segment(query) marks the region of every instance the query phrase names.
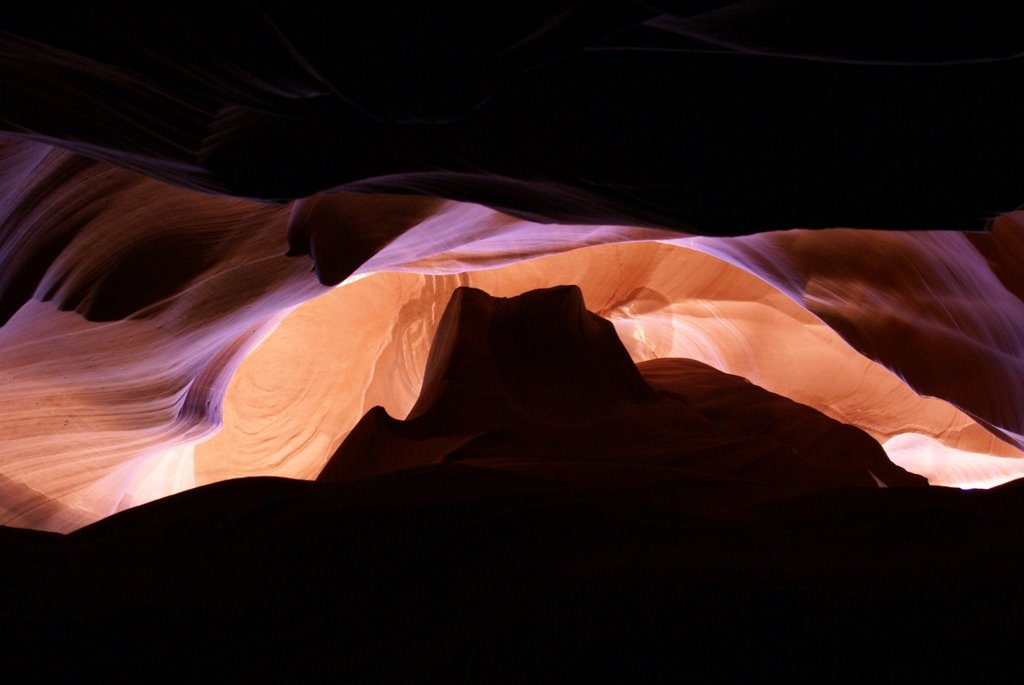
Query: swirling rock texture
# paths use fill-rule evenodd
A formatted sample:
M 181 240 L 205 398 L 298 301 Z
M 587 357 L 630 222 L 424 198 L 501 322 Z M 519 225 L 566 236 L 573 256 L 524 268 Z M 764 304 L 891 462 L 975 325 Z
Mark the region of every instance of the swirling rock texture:
M 1024 75 L 1017 17 L 978 7 L 769 0 L 737 3 L 519 3 L 507 9 L 361 7 L 326 22 L 320 7 L 270 2 L 170 8 L 15 8 L 0 23 L 0 528 L 3 597 L 25 665 L 64 676 L 95 665 L 105 676 L 135 680 L 144 666 L 221 644 L 212 671 L 199 659 L 177 660 L 172 668 L 199 680 L 216 672 L 411 680 L 533 680 L 595 674 L 628 678 L 788 668 L 873 673 L 884 658 L 919 668 L 934 654 L 964 663 L 1012 644 L 1023 603 L 1017 547 L 1024 469 L 1024 222 L 1019 181 L 1024 138 L 1011 95 Z

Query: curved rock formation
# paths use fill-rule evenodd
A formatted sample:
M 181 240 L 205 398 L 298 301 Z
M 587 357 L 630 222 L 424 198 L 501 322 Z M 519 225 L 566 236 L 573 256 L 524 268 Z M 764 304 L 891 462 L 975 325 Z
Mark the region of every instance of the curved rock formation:
M 481 207 L 419 198 L 333 194 L 283 206 L 195 193 L 46 146 L 11 140 L 5 146 L 3 305 L 10 318 L 0 331 L 5 351 L 5 520 L 22 525 L 68 530 L 124 507 L 204 482 L 259 473 L 312 478 L 362 414 L 376 404 L 403 418 L 418 394 L 428 345 L 448 297 L 459 284 L 475 285 L 502 297 L 567 282 L 580 285 L 590 307 L 613 322 L 634 359 L 693 357 L 866 430 L 881 443 L 901 434 L 926 436 L 948 447 L 944 467 L 925 455 L 898 449 L 900 464 L 943 485 L 979 485 L 1020 475 L 1018 378 L 1020 330 L 1019 225 L 1016 215 L 1001 217 L 991 234 L 846 232 L 788 232 L 740 238 L 678 238 L 664 231 L 614 226 L 551 226 L 514 219 Z M 241 370 L 232 391 L 229 380 L 245 354 L 295 306 L 325 291 L 330 295 L 300 308 Z M 941 375 L 926 361 L 939 340 L 948 357 Z M 349 277 L 344 287 L 329 292 L 316 282 Z M 217 431 L 223 410 L 227 428 L 208 443 L 197 444 Z M 45 357 L 38 354 L 39 339 L 49 340 Z M 694 250 L 724 258 L 750 274 Z M 926 337 L 908 338 L 911 330 L 929 330 Z M 315 275 L 302 251 L 313 252 Z M 869 358 L 854 353 L 836 331 Z

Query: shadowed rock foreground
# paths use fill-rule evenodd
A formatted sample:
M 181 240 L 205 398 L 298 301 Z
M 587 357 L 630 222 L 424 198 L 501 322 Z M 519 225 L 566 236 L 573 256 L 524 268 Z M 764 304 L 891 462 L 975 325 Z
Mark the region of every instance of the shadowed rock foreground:
M 1015 538 L 1024 512 L 1024 491 L 1015 483 L 982 493 L 935 488 L 892 465 L 868 436 L 805 407 L 688 359 L 632 364 L 608 323 L 585 310 L 577 288 L 561 287 L 503 300 L 469 288 L 457 291 L 438 329 L 421 398 L 405 422 L 373 409 L 350 435 L 317 482 L 270 478 L 238 479 L 205 486 L 120 513 L 68 535 L 2 528 L 0 579 L 16 665 L 71 678 L 94 672 L 119 681 L 154 672 L 201 679 L 241 675 L 369 681 L 543 681 L 598 677 L 631 680 L 754 676 L 770 669 L 821 678 L 920 674 L 940 654 L 946 666 L 964 665 L 1014 640 L 1024 602 L 1018 581 L 1024 562 Z

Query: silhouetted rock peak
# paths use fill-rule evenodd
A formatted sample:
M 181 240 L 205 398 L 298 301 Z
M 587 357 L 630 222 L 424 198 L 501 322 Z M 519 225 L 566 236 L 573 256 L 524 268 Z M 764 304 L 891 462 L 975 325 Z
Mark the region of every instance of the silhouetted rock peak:
M 620 401 L 637 402 L 653 400 L 655 396 L 639 374 L 610 322 L 587 310 L 581 290 L 575 285 L 534 290 L 511 298 L 492 297 L 480 289 L 465 287 L 455 290 L 437 330 L 427 364 L 422 393 L 409 417 L 422 416 L 436 401 L 447 385 L 456 384 L 487 397 L 502 396 L 503 400 L 523 410 L 537 413 L 590 414 Z

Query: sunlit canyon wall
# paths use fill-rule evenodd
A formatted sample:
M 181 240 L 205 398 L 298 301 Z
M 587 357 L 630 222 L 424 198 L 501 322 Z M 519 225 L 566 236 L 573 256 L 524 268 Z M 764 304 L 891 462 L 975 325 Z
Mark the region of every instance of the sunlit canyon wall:
M 1019 265 L 1024 249 L 1024 217 L 1004 214 L 989 233 L 796 230 L 737 237 L 702 237 L 628 226 L 554 226 L 523 221 L 474 204 L 396 196 L 337 194 L 277 205 L 187 190 L 41 143 L 6 138 L 2 150 L 3 194 L 2 403 L 4 457 L 0 498 L 5 524 L 67 531 L 133 505 L 212 481 L 261 474 L 314 479 L 361 417 L 376 405 L 401 420 L 417 400 L 434 331 L 455 288 L 469 285 L 501 298 L 568 283 L 579 286 L 587 308 L 610 321 L 635 363 L 664 358 L 695 359 L 868 432 L 897 464 L 937 485 L 987 487 L 1022 475 L 1024 310 Z M 289 254 L 302 239 L 311 245 L 311 257 Z

